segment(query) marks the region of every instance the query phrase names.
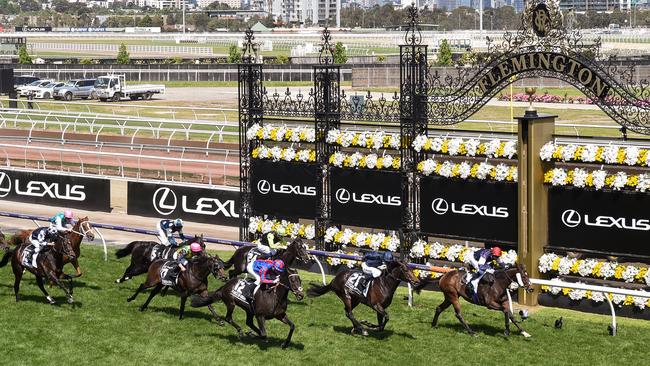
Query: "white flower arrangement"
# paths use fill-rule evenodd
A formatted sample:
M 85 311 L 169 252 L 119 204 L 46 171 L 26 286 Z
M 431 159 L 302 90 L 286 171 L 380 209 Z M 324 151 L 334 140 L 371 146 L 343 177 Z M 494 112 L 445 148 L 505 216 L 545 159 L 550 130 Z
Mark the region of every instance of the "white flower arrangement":
M 435 242 L 430 244 L 421 239 L 418 239 L 411 248 L 409 255 L 412 258 L 426 258 L 444 260 L 452 262 L 467 262 L 472 254 L 482 248 L 457 244 L 449 245 L 444 245 L 438 242 Z M 502 263 L 509 265 L 513 265 L 517 262 L 518 258 L 516 251 L 512 250 L 504 251 L 500 259 Z
M 400 149 L 400 135 L 387 133 L 383 131 L 377 131 L 373 132 L 367 131 L 362 132 L 342 131 L 338 129 L 329 130 L 326 138 L 326 142 L 332 145 L 336 145 L 344 147 L 355 147 L 366 148 L 375 150 L 384 149 Z
M 269 159 L 276 162 L 280 161 L 297 162 L 315 162 L 316 158 L 315 150 L 306 149 L 296 150 L 291 147 L 284 148 L 277 146 L 270 148 L 263 145 L 254 149 L 250 155 L 255 159 Z
M 510 166 L 503 164 L 494 165 L 484 162 L 471 164 L 468 162 L 454 163 L 450 161 L 441 162 L 432 159 L 428 159 L 418 163 L 417 170 L 424 175 L 427 176 L 434 174 L 448 178 L 455 178 L 468 179 L 473 178 L 481 180 L 486 180 L 488 179 L 498 181 L 516 182 L 518 178 L 517 166 Z
M 412 144 L 413 149 L 418 152 L 430 152 L 455 156 L 466 156 L 470 157 L 481 156 L 492 158 L 504 158 L 511 159 L 515 157 L 517 153 L 517 142 L 514 140 L 506 140 L 494 139 L 483 142 L 477 138 L 472 138 L 464 139 L 457 137 L 452 138 L 442 137 L 431 137 L 424 135 L 417 135 Z
M 253 234 L 265 234 L 272 232 L 276 234 L 280 232 L 285 234 L 283 235 L 293 238 L 301 237 L 302 238 L 311 240 L 315 238 L 315 229 L 314 225 L 304 225 L 299 223 L 295 223 L 284 220 L 266 220 L 258 216 L 251 217 L 249 222 L 248 231 Z
M 343 259 L 335 257 L 327 257 L 326 262 L 332 266 L 346 265 L 349 268 L 353 268 L 359 265 L 359 261 L 348 259 Z M 352 253 L 348 253 L 341 251 L 343 250 L 339 250 L 334 253 L 343 254 L 345 254 L 355 256 L 361 256 L 361 254 L 356 252 Z
M 281 142 L 315 142 L 315 128 L 303 126 L 293 128 L 286 125 L 280 125 L 278 126 L 270 124 L 265 124 L 262 126 L 255 122 L 247 131 L 247 138 L 250 140 L 258 139 L 259 140 L 267 140 Z
M 590 163 L 598 163 L 634 166 L 650 167 L 650 149 L 646 149 L 635 146 L 630 146 L 626 147 L 613 145 L 603 145 L 587 144 L 583 145 L 567 144 L 557 144 L 551 141 L 545 144 L 540 150 L 540 156 L 542 160 L 547 161 L 579 162 Z
M 643 192 L 650 190 L 650 174 L 646 173 L 640 174 L 628 174 L 624 172 L 618 172 L 614 174 L 609 174 L 603 170 L 597 170 L 589 171 L 579 168 L 567 170 L 563 168 L 555 168 L 545 173 L 544 178 L 544 183 L 552 184 L 554 186 L 572 186 L 580 188 L 590 187 L 599 190 L 606 188 L 614 190 L 628 189 Z
M 377 233 L 355 232 L 348 228 L 341 230 L 336 227 L 330 227 L 326 229 L 324 240 L 327 243 L 334 243 L 346 246 L 348 245 L 361 248 L 370 248 L 373 250 L 387 250 L 393 252 L 399 251 L 400 243 L 398 236 L 393 232 L 389 233 L 388 235 L 384 233 Z
M 392 156 L 388 155 L 379 156 L 373 153 L 365 155 L 358 152 L 355 152 L 351 154 L 347 154 L 342 152 L 336 152 L 330 156 L 329 161 L 330 164 L 337 167 L 354 169 L 356 168 L 379 169 L 399 170 L 401 166 L 401 159 L 398 157 L 393 158 Z
M 556 272 L 561 275 L 577 275 L 584 277 L 623 281 L 629 283 L 635 282 L 650 286 L 650 271 L 648 267 L 640 267 L 629 265 L 622 265 L 616 262 L 607 261 L 603 261 L 591 258 L 585 259 L 577 259 L 564 256 L 560 256 L 554 253 L 545 253 L 539 258 L 538 268 L 541 273 L 547 273 Z
M 614 305 L 620 306 L 634 306 L 642 310 L 646 307 L 650 306 L 650 299 L 645 297 L 613 294 L 613 295 L 607 295 L 600 292 L 565 288 L 543 285 L 541 288 L 542 292 L 547 292 L 553 295 L 564 295 L 575 301 L 579 301 L 585 299 L 589 299 L 594 302 L 599 303 L 605 302 L 608 296 Z M 642 291 L 645 294 L 650 295 L 648 292 Z M 557 277 L 552 280 L 558 279 Z

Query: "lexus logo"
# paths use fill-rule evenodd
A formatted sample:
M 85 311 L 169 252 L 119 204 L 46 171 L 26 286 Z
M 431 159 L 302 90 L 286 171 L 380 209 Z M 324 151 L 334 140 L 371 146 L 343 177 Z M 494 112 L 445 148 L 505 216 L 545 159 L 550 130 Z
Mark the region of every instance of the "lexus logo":
M 345 204 L 349 202 L 351 197 L 351 196 L 350 192 L 346 189 L 345 188 L 341 188 L 336 191 L 336 192 L 335 196 L 338 202 L 342 203 L 340 204 Z
M 576 211 L 571 209 L 567 210 L 565 210 L 562 214 L 561 219 L 564 225 L 571 228 L 576 227 L 580 224 L 582 219 L 580 214 Z
M 0 172 L 0 198 L 3 198 L 9 195 L 10 191 L 11 193 L 12 185 L 11 178 L 5 173 L 4 172 Z
M 172 213 L 176 209 L 178 201 L 176 195 L 170 188 L 166 187 L 162 187 L 154 192 L 153 197 L 153 207 L 159 214 L 164 215 L 168 215 Z
M 431 207 L 434 213 L 438 215 L 443 215 L 447 213 L 449 209 L 449 205 L 447 201 L 442 198 L 437 198 L 432 201 Z
M 257 188 L 260 193 L 265 195 L 269 193 L 271 189 L 271 187 L 270 183 L 266 180 L 260 180 L 257 185 Z

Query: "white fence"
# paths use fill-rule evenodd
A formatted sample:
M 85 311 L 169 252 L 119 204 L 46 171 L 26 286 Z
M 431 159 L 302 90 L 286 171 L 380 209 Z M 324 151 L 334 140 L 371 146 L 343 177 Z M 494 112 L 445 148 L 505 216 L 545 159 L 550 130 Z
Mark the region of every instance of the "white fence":
M 92 52 L 117 53 L 120 45 L 114 44 L 86 43 L 50 43 L 34 42 L 27 45 L 34 51 L 58 51 L 81 52 Z M 206 56 L 214 56 L 213 48 L 209 47 L 177 46 L 145 45 L 127 45 L 128 52 L 136 54 L 158 54 L 162 55 L 169 54 L 195 55 Z

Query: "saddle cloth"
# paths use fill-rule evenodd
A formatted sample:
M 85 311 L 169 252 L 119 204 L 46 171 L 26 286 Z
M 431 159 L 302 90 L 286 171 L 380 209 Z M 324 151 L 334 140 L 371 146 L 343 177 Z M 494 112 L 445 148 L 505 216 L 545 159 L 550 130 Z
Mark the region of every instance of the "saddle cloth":
M 180 267 L 177 261 L 166 261 L 162 266 L 160 270 L 160 274 L 161 282 L 164 286 L 176 286 L 180 272 Z
M 235 298 L 245 303 L 250 305 L 252 302 L 253 293 L 255 286 L 255 282 L 251 280 L 239 279 L 237 283 L 233 287 L 231 291 L 231 295 Z
M 155 245 L 151 252 L 151 255 L 150 260 L 153 261 L 160 258 L 168 258 L 170 254 L 174 248 L 162 244 L 158 244 L 156 245 Z
M 33 262 L 33 255 L 35 255 L 35 246 L 33 245 L 29 245 L 23 250 L 22 261 L 22 265 L 29 268 L 34 268 L 32 264 Z
M 363 297 L 367 296 L 368 291 L 372 283 L 372 280 L 369 280 L 363 272 L 359 271 L 354 271 L 348 278 L 345 285 L 351 292 L 359 296 L 363 296 Z

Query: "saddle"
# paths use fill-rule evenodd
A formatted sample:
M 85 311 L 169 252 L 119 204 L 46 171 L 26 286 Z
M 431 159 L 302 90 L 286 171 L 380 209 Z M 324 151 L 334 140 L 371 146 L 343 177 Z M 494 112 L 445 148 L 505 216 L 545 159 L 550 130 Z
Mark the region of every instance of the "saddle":
M 35 247 L 33 244 L 29 244 L 23 251 L 22 256 L 22 265 L 27 268 L 34 269 L 33 262 L 33 257 L 35 254 Z
M 365 274 L 361 271 L 354 271 L 348 278 L 346 282 L 345 287 L 349 289 L 351 293 L 352 293 L 358 296 L 366 297 L 369 289 L 372 284 L 373 280 L 371 276 Z
M 495 280 L 494 274 L 486 272 L 482 275 L 479 275 L 478 272 L 473 272 L 466 269 L 467 275 L 462 277 L 461 283 L 465 287 L 465 291 L 468 296 L 472 299 L 473 303 L 480 304 L 480 300 L 478 296 L 477 289 L 475 290 L 471 282 L 477 277 L 475 276 L 480 276 L 477 286 L 478 288 L 482 284 L 486 284 L 491 287 Z
M 170 257 L 170 253 L 172 253 L 175 248 L 161 244 L 158 244 L 153 247 L 151 254 L 150 260 L 153 261 L 157 259 Z
M 174 261 L 166 261 L 160 269 L 160 273 L 161 283 L 165 286 L 174 286 L 177 284 L 179 275 L 181 271 L 178 262 Z
M 250 279 L 239 279 L 237 283 L 233 287 L 231 291 L 231 295 L 235 298 L 249 305 L 251 305 L 253 301 L 253 292 L 255 288 L 255 281 Z

